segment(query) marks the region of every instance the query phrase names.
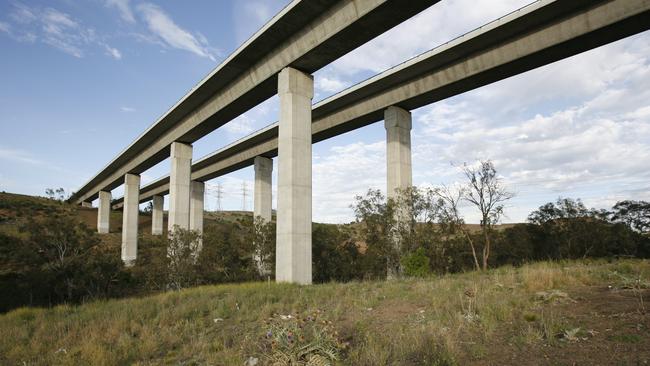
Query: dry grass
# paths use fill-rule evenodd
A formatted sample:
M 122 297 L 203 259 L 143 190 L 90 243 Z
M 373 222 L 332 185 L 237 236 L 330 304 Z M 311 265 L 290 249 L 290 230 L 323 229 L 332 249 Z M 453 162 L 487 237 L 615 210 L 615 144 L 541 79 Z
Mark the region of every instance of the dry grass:
M 50 309 L 19 309 L 0 316 L 0 364 L 15 365 L 59 365 L 186 364 L 241 365 L 250 357 L 264 360 L 262 342 L 267 331 L 265 321 L 277 314 L 303 313 L 320 310 L 331 320 L 340 338 L 350 346 L 342 352 L 342 364 L 367 365 L 438 365 L 457 364 L 459 359 L 481 360 L 488 352 L 492 339 L 505 337 L 519 345 L 554 344 L 559 332 L 576 328 L 560 317 L 552 304 L 545 304 L 536 299 L 535 293 L 555 289 L 569 292 L 587 286 L 618 286 L 624 278 L 633 277 L 647 282 L 650 277 L 650 262 L 637 260 L 610 262 L 537 263 L 519 268 L 504 267 L 484 273 L 467 273 L 430 279 L 317 285 L 305 287 L 282 284 L 256 283 L 202 287 L 142 298 L 92 302 L 81 306 L 60 306 Z

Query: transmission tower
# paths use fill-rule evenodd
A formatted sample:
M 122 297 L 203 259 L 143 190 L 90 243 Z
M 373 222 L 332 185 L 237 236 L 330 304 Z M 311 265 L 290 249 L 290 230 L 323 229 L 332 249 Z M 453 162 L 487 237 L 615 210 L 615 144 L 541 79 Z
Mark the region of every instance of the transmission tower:
M 242 211 L 246 211 L 247 197 L 248 192 L 247 191 L 247 186 L 246 182 L 242 182 Z
M 217 211 L 220 212 L 222 211 L 222 204 L 223 192 L 223 188 L 222 183 L 218 182 L 216 188 L 216 192 L 217 204 Z

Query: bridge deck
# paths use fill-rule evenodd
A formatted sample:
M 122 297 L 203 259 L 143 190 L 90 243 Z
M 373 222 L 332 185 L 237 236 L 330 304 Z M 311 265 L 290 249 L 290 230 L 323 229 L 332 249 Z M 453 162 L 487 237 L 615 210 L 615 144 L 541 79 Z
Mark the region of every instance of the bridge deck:
M 534 3 L 375 76 L 314 105 L 312 114 L 313 122 L 312 126 L 313 142 L 317 142 L 381 120 L 386 107 L 396 105 L 406 109 L 414 109 L 559 60 L 620 39 L 650 29 L 650 0 L 625 0 L 603 1 L 575 0 L 570 2 L 561 0 L 546 0 Z M 192 166 L 192 180 L 205 181 L 251 165 L 255 156 L 277 156 L 277 122 L 195 162 Z M 167 193 L 169 177 L 163 177 L 141 188 L 141 202 L 149 201 L 153 195 Z M 120 207 L 121 199 L 117 198 L 115 207 Z
M 71 197 L 69 201 L 77 203 L 94 200 L 100 190 L 111 190 L 123 184 L 125 173 L 140 174 L 168 157 L 170 145 L 174 141 L 192 143 L 277 93 L 277 73 L 289 66 L 308 73 L 312 73 L 373 38 L 439 1 L 435 0 L 365 0 L 361 1 L 343 0 L 294 0 L 189 92 L 150 127 Z

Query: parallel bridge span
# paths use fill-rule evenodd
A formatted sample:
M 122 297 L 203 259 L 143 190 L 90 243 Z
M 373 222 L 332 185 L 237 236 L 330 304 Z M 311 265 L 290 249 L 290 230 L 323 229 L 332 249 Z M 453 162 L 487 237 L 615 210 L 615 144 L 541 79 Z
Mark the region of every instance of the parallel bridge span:
M 642 0 L 595 1 L 581 0 L 575 1 L 552 0 L 536 2 L 375 76 L 314 105 L 312 112 L 312 141 L 318 142 L 382 120 L 384 109 L 393 105 L 410 110 L 534 69 L 646 30 L 650 27 L 650 2 Z M 256 156 L 275 157 L 277 153 L 278 123 L 276 122 L 197 161 L 192 166 L 191 180 L 206 181 L 252 165 Z M 139 202 L 146 202 L 156 195 L 165 195 L 170 191 L 168 174 L 142 187 Z M 114 209 L 122 208 L 122 197 L 114 201 Z
M 437 1 L 433 0 L 303 0 L 295 0 L 247 42 L 70 199 L 85 205 L 99 196 L 98 232 L 108 233 L 112 190 L 124 182 L 125 194 L 113 207 L 123 207 L 122 258 L 127 266 L 137 259 L 138 203 L 153 200 L 152 235 L 163 234 L 163 195 L 169 194 L 168 232 L 179 227 L 202 231 L 206 181 L 250 165 L 255 165 L 254 212 L 256 219 L 271 220 L 271 157 L 279 158 L 275 280 L 311 284 L 311 221 L 312 201 L 311 150 L 314 143 L 384 119 L 387 135 L 387 192 L 389 197 L 412 184 L 411 159 L 411 110 L 577 54 L 650 29 L 650 0 L 541 0 L 412 59 L 313 105 L 313 78 L 311 73 Z M 226 123 L 276 93 L 280 96 L 280 121 L 192 163 L 192 142 Z M 167 157 L 171 158 L 171 174 L 141 188 L 139 174 Z M 264 273 L 264 265 L 260 259 L 257 269 Z
M 173 142 L 192 143 L 264 101 L 277 93 L 278 73 L 286 67 L 291 67 L 306 73 L 313 73 L 352 50 L 381 34 L 439 1 L 438 0 L 294 0 L 223 62 L 96 175 L 71 196 L 70 201 L 77 203 L 88 202 L 98 198 L 98 192 L 112 190 L 123 184 L 125 174 L 140 174 L 170 156 L 170 147 Z

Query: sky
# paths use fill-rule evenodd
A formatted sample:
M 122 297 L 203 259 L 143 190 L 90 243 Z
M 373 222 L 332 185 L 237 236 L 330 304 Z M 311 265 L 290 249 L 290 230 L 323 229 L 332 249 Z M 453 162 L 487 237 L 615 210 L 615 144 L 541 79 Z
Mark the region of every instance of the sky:
M 194 0 L 190 2 L 125 0 L 70 0 L 24 1 L 0 0 L 0 191 L 44 196 L 46 188 L 62 187 L 71 192 L 82 186 L 286 4 L 288 0 Z M 505 186 L 517 195 L 506 204 L 504 222 L 523 222 L 532 210 L 559 197 L 581 198 L 588 207 L 606 208 L 623 199 L 650 200 L 650 33 L 646 32 L 555 63 L 412 111 L 413 182 L 420 187 L 462 183 L 461 164 L 491 159 Z M 531 0 L 444 0 L 314 73 L 315 102 L 528 4 Z M 320 222 L 344 223 L 355 219 L 350 205 L 370 188 L 386 190 L 385 129 L 380 122 L 313 145 L 313 220 Z M 273 97 L 193 144 L 195 160 L 278 120 L 278 98 Z M 207 182 L 206 209 L 217 210 L 216 187 L 222 185 L 222 210 L 252 209 L 253 167 L 249 167 Z M 142 174 L 142 185 L 170 172 L 169 158 Z M 468 206 L 462 208 L 468 222 L 478 222 L 478 215 Z M 274 208 L 277 162 L 274 158 Z M 113 191 L 114 198 L 122 195 L 122 187 Z

